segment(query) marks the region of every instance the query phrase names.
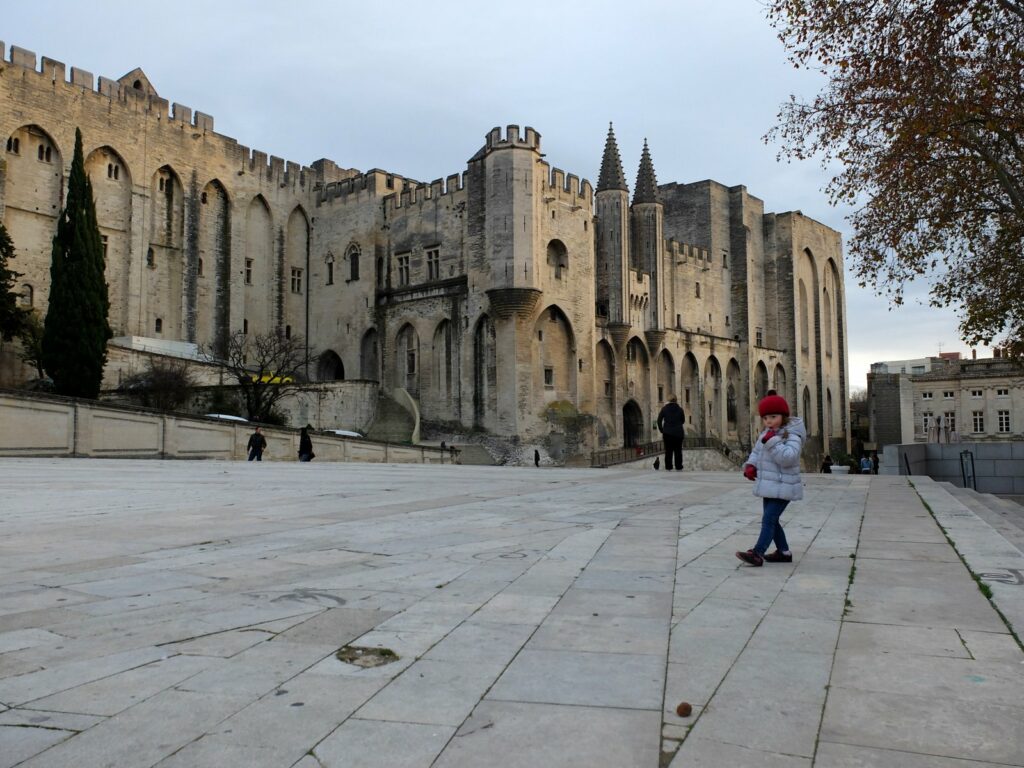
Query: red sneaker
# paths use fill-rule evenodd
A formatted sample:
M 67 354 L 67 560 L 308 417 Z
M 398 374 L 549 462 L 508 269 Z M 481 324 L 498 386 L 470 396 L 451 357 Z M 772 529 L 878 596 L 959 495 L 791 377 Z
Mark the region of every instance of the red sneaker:
M 736 557 L 749 565 L 756 567 L 761 567 L 764 561 L 763 557 L 753 550 L 752 549 L 745 552 L 736 552 Z

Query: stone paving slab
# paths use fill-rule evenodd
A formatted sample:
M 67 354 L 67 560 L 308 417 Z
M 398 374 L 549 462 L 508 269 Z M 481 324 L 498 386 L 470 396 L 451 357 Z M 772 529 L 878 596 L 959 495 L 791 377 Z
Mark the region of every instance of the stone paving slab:
M 575 470 L 443 466 L 60 460 L 0 460 L 0 482 L 9 489 L 0 527 L 0 766 L 107 766 L 332 768 L 387 765 L 399 768 L 745 766 L 1024 766 L 1024 653 L 969 571 L 1012 575 L 1021 555 L 1014 545 L 940 487 L 917 478 L 807 476 L 805 500 L 791 505 L 783 516 L 795 562 L 748 569 L 732 556 L 756 538 L 761 505 L 738 473 L 655 473 L 646 468 Z M 334 652 L 348 644 L 390 649 L 398 659 L 366 669 L 337 659 Z M 1019 597 L 1009 577 L 993 587 L 994 604 L 1015 618 Z M 684 718 L 675 709 L 683 700 L 693 707 Z

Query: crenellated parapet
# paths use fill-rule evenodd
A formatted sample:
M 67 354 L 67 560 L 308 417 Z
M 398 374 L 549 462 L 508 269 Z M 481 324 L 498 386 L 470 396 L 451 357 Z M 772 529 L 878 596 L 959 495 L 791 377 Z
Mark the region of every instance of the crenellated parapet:
M 446 179 L 438 178 L 428 184 L 420 182 L 409 181 L 401 190 L 390 195 L 385 200 L 386 211 L 392 211 L 420 206 L 429 201 L 436 201 L 444 197 L 453 195 L 464 190 L 466 182 L 466 173 L 449 175 Z
M 593 189 L 590 182 L 573 174 L 568 174 L 561 169 L 551 167 L 544 162 L 539 164 L 547 171 L 544 178 L 543 193 L 547 202 L 557 201 L 576 207 L 585 207 L 590 211 L 593 207 Z
M 147 118 L 167 128 L 195 134 L 216 136 L 225 143 L 222 151 L 229 157 L 237 160 L 239 173 L 251 173 L 268 182 L 284 186 L 304 188 L 314 179 L 313 169 L 240 145 L 235 139 L 215 133 L 213 116 L 159 96 L 139 68 L 119 79 L 96 77 L 89 71 L 75 67 L 68 68 L 64 63 L 14 45 L 8 50 L 0 40 L 0 66 L 17 67 L 24 79 L 35 77 L 49 89 L 61 86 L 75 89 L 84 95 L 97 101 L 97 105 L 106 110 L 118 108 L 135 118 Z

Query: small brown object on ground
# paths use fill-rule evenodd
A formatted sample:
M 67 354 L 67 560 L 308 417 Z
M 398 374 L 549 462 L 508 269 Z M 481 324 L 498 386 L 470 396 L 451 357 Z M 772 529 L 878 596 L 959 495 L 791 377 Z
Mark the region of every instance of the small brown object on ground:
M 676 714 L 680 717 L 685 718 L 689 717 L 692 713 L 692 705 L 686 702 L 681 702 L 676 709 Z

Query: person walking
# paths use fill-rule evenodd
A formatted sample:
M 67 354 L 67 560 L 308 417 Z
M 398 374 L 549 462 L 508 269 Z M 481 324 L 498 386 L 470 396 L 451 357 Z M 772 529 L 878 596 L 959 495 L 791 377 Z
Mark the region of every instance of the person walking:
M 252 435 L 249 438 L 247 445 L 248 455 L 248 461 L 262 461 L 262 455 L 267 446 L 267 442 L 265 437 L 261 432 L 261 428 L 256 426 Z
M 834 462 L 830 455 L 826 454 L 822 463 L 820 470 L 821 473 L 832 473 L 832 467 Z
M 311 438 L 308 432 L 309 426 L 301 427 L 299 442 L 298 457 L 300 462 L 310 462 L 315 456 L 313 450 Z
M 806 438 L 806 429 L 801 419 L 791 416 L 787 402 L 773 390 L 769 390 L 767 396 L 760 401 L 758 408 L 764 427 L 743 469 L 744 476 L 755 483 L 753 494 L 763 498 L 763 510 L 760 535 L 753 548 L 744 552 L 736 552 L 736 557 L 751 566 L 760 567 L 765 562 L 792 562 L 792 555 L 780 519 L 789 502 L 803 498 L 803 487 L 800 475 L 800 458 L 803 444 Z M 772 554 L 766 554 L 768 546 L 774 541 L 776 549 Z
M 866 453 L 861 458 L 859 464 L 861 474 L 872 474 L 873 467 L 872 462 L 870 458 Z
M 685 419 L 684 411 L 678 403 L 676 395 L 670 395 L 668 401 L 660 410 L 657 420 L 657 428 L 663 435 L 665 451 L 665 467 L 667 471 L 676 470 L 682 471 L 683 467 L 682 456 L 682 446 L 685 433 L 684 425 Z

